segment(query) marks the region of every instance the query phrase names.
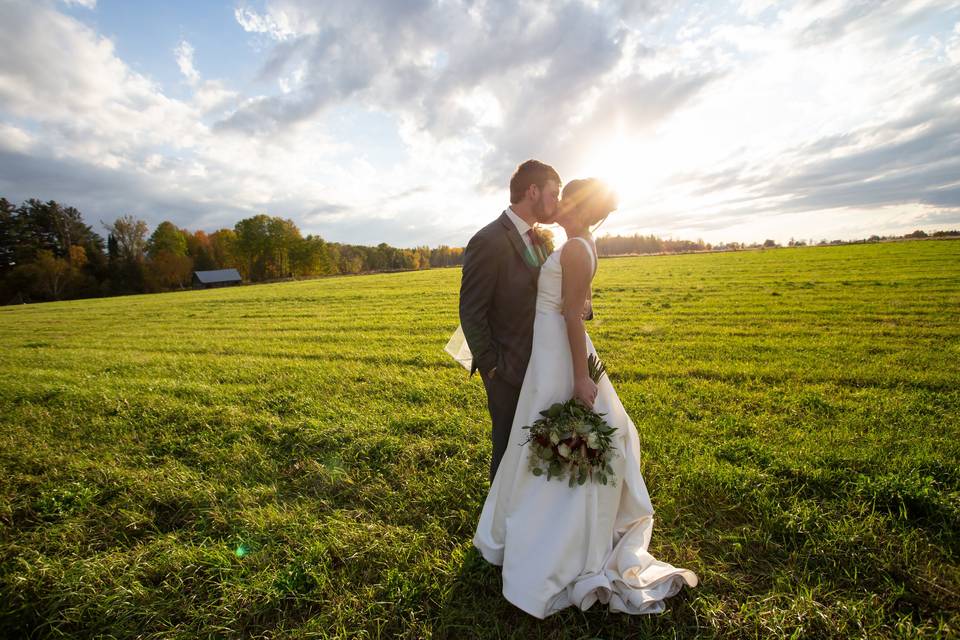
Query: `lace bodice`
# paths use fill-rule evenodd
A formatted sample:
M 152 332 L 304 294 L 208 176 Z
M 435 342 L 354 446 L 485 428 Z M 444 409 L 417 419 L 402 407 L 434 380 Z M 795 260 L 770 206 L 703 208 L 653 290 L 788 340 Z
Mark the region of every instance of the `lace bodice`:
M 541 312 L 562 312 L 562 269 L 560 257 L 562 252 L 563 245 L 550 255 L 541 267 L 538 282 L 538 289 L 536 309 Z M 593 272 L 596 272 L 596 257 L 589 241 L 579 236 L 567 241 L 577 240 L 583 242 L 590 254 Z

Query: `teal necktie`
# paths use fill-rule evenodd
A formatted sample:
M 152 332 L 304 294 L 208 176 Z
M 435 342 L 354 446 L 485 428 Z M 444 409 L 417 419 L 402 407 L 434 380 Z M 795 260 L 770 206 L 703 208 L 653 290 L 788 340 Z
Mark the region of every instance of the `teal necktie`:
M 530 241 L 533 260 L 533 264 L 538 267 L 542 265 L 545 260 L 545 251 L 544 246 L 539 237 L 534 232 L 533 227 L 527 230 L 526 234 Z

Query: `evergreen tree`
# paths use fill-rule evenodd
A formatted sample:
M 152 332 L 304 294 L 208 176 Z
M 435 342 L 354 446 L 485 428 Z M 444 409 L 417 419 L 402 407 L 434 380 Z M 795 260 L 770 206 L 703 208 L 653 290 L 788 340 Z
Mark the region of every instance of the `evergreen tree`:
M 15 249 L 17 236 L 16 231 L 16 209 L 14 205 L 4 198 L 0 197 L 0 275 L 4 274 L 15 266 Z

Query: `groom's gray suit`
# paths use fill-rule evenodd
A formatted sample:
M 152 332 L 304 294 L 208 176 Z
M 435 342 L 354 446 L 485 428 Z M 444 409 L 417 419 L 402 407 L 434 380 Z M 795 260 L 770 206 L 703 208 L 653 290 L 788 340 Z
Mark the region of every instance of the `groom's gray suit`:
M 491 483 L 506 448 L 521 387 L 531 352 L 536 303 L 539 266 L 544 260 L 543 246 L 537 243 L 529 250 L 505 211 L 501 216 L 477 232 L 470 240 L 464 253 L 459 312 L 462 329 L 473 358 L 471 374 L 478 369 L 485 385 L 492 422 L 493 455 L 491 460 L 490 477 Z

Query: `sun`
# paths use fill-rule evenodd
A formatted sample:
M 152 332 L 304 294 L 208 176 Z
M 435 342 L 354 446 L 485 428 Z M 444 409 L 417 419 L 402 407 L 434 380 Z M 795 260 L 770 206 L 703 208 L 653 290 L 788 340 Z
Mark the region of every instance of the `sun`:
M 662 169 L 651 165 L 651 156 L 644 152 L 643 142 L 634 136 L 617 136 L 606 140 L 598 141 L 586 156 L 576 177 L 597 177 L 608 183 L 618 195 L 621 203 L 642 198 L 648 195 L 662 173 Z

